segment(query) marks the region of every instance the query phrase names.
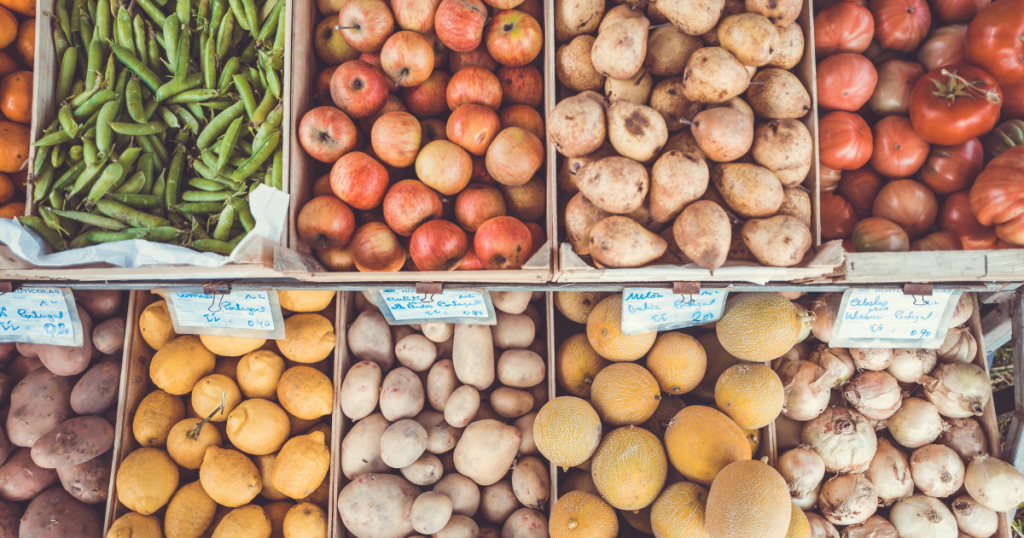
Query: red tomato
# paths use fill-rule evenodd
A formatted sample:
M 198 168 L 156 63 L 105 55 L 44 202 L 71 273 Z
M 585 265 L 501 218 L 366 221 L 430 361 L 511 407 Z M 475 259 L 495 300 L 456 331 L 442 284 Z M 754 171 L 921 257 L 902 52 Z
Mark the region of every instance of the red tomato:
M 896 115 L 905 115 L 909 112 L 910 96 L 914 86 L 920 77 L 924 75 L 925 71 L 919 63 L 900 60 L 890 60 L 881 64 L 878 70 L 878 82 L 872 95 L 868 102 L 869 109 L 881 116 Z
M 936 29 L 930 33 L 918 51 L 918 59 L 926 71 L 931 71 L 940 67 L 967 63 L 964 45 L 964 39 L 968 26 L 964 24 L 957 24 Z
M 982 225 L 988 225 L 1004 223 L 1024 212 L 1024 146 L 1015 146 L 1001 153 L 993 159 L 977 178 L 970 192 L 970 203 L 971 211 Z
M 871 165 L 878 173 L 890 178 L 907 178 L 917 172 L 926 160 L 930 149 L 930 144 L 921 138 L 915 131 L 911 125 L 911 121 L 904 116 L 888 116 L 877 122 L 874 127 L 874 147 L 871 159 Z
M 860 115 L 843 111 L 833 111 L 821 118 L 818 125 L 820 162 L 828 167 L 839 170 L 852 170 L 862 167 L 870 160 L 873 147 L 873 137 L 871 129 Z
M 818 183 L 822 192 L 828 192 L 835 191 L 842 177 L 842 171 L 828 167 L 823 164 L 819 164 Z M 813 183 L 808 187 L 813 189 Z
M 858 220 L 858 216 L 855 210 L 842 196 L 828 192 L 822 192 L 820 196 L 821 236 L 823 240 L 830 240 L 846 238 L 851 234 L 854 226 Z
M 971 21 L 965 40 L 965 46 L 968 60 L 992 75 L 999 84 L 1011 84 L 1024 83 L 1024 38 L 1024 0 L 997 0 L 983 10 Z
M 905 231 L 898 225 L 883 218 L 870 217 L 857 223 L 854 227 L 851 239 L 856 252 L 886 252 L 909 251 L 909 239 Z
M 1001 116 L 1003 120 L 1016 119 L 1024 119 L 1024 83 L 1019 84 L 1007 85 L 999 86 L 1003 93 L 1003 102 L 1001 110 Z
M 841 110 L 851 112 L 859 110 L 870 98 L 875 89 L 878 79 L 878 74 L 873 64 L 864 56 L 854 53 L 837 53 L 826 58 L 817 65 L 817 92 L 819 105 L 826 110 Z
M 842 52 L 851 52 L 860 53 L 866 50 L 870 44 L 873 37 L 875 28 L 873 16 L 867 8 L 851 2 L 839 2 L 819 12 L 814 18 L 814 35 L 815 53 L 819 60 L 831 54 Z
M 959 23 L 969 23 L 979 12 L 990 4 L 993 0 L 930 0 L 930 6 L 934 17 L 940 21 L 948 24 Z
M 869 165 L 855 170 L 843 172 L 843 177 L 839 184 L 838 193 L 844 197 L 854 208 L 861 217 L 870 216 L 875 199 L 885 182 Z
M 1002 97 L 1002 93 L 999 87 L 988 73 L 969 64 L 944 67 L 931 71 L 918 81 L 911 95 L 910 117 L 914 130 L 925 140 L 931 143 L 943 145 L 956 145 L 989 132 L 999 119 Z
M 966 189 L 971 186 L 974 180 L 984 167 L 984 150 L 980 140 L 973 138 L 963 143 L 953 146 L 933 146 L 927 159 L 921 169 L 921 181 L 937 194 L 943 195 Z
M 912 242 L 911 245 L 911 251 L 942 251 L 963 250 L 963 245 L 959 238 L 950 232 L 940 231 L 929 234 L 923 238 Z
M 970 197 L 967 191 L 959 191 L 948 196 L 941 206 L 937 220 L 937 227 L 941 230 L 949 232 L 957 236 L 962 242 L 964 249 L 971 250 L 984 250 L 992 248 L 998 239 L 992 226 L 981 225 L 971 212 L 970 205 Z
M 884 218 L 901 226 L 912 240 L 921 237 L 933 226 L 938 210 L 938 204 L 934 193 L 921 183 L 910 179 L 899 179 L 886 184 L 879 192 L 872 206 L 872 216 Z
M 876 27 L 875 38 L 882 48 L 902 52 L 911 52 L 918 46 L 926 34 L 931 24 L 931 14 L 926 0 L 870 0 L 870 9 L 874 17 Z
M 1010 220 L 996 225 L 995 230 L 996 235 L 1003 241 L 1017 247 L 1024 246 L 1024 212 Z

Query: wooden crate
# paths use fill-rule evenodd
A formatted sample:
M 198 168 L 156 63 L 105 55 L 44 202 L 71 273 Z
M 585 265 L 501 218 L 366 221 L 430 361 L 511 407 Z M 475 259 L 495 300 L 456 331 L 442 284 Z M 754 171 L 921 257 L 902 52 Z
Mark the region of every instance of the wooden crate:
M 977 282 L 1020 281 L 1024 272 L 1024 249 L 913 252 L 847 253 L 841 277 L 837 280 L 842 283 L 913 282 Z
M 122 378 L 119 396 L 110 490 L 104 528 L 105 535 L 113 521 L 130 511 L 116 499 L 116 475 L 121 462 L 132 452 L 139 448 L 132 427 L 135 412 L 144 397 L 155 389 L 150 381 L 149 366 L 155 352 L 142 337 L 138 319 L 145 308 L 160 298 L 147 291 L 132 291 L 131 295 L 128 322 L 126 329 L 125 361 L 122 368 Z M 341 437 L 338 419 L 341 415 L 340 398 L 334 397 L 334 411 L 330 415 L 331 433 L 331 462 L 327 478 L 330 488 L 328 498 L 329 505 L 326 509 L 329 535 L 333 536 L 340 524 L 336 515 L 336 493 L 334 475 L 339 471 Z M 334 386 L 339 387 L 341 373 L 339 351 L 344 346 L 344 332 L 342 322 L 342 300 L 339 293 L 333 302 L 335 332 L 337 336 L 331 369 Z M 179 486 L 198 479 L 198 471 L 180 471 L 188 477 L 180 479 Z M 258 496 L 253 502 L 258 504 L 265 500 Z

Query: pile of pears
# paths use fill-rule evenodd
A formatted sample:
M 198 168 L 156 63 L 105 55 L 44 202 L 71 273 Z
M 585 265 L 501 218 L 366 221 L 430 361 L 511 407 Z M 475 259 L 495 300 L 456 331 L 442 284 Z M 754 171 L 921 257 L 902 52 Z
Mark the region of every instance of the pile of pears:
M 548 117 L 548 138 L 563 157 L 558 174 L 559 189 L 571 197 L 560 212 L 572 250 L 603 268 L 631 268 L 654 264 L 696 264 L 713 271 L 729 260 L 784 267 L 801 263 L 811 246 L 811 199 L 802 185 L 808 178 L 813 156 L 813 139 L 802 120 L 812 109 L 810 95 L 801 80 L 790 71 L 804 58 L 805 37 L 797 19 L 803 8 L 802 0 L 630 0 L 555 0 L 556 64 L 560 101 Z

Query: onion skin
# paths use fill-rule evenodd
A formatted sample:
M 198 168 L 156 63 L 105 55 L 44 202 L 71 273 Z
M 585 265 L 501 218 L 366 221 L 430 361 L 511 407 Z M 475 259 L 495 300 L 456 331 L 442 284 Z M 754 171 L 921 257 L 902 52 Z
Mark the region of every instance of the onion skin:
M 961 326 L 948 329 L 946 336 L 942 345 L 937 352 L 937 359 L 941 362 L 945 363 L 962 362 L 973 362 L 977 354 L 978 349 L 977 342 L 973 335 L 969 329 Z
M 952 514 L 940 500 L 920 494 L 915 494 L 895 504 L 891 510 L 889 518 L 901 538 L 955 537 L 958 533 L 956 522 Z
M 979 454 L 968 464 L 965 475 L 964 485 L 971 496 L 982 505 L 997 512 L 1003 512 L 1013 509 L 1024 500 L 1024 476 L 1010 464 L 985 454 Z
M 842 293 L 836 292 L 828 292 L 820 295 L 812 302 L 812 313 L 816 316 L 811 326 L 813 335 L 820 341 L 826 344 L 830 341 L 831 335 L 842 300 Z
M 953 514 L 960 530 L 972 538 L 987 538 L 995 534 L 998 528 L 998 516 L 995 511 L 985 507 L 968 495 L 962 495 L 955 498 L 951 506 Z
M 854 362 L 848 351 L 842 348 L 831 348 L 825 345 L 821 345 L 815 352 L 811 354 L 808 360 L 826 370 L 826 375 L 834 379 L 833 386 L 840 386 L 846 384 L 855 373 L 856 369 Z
M 843 391 L 843 395 L 850 404 L 866 417 L 872 420 L 885 420 L 894 414 L 900 407 L 902 403 L 902 394 L 897 380 L 887 372 L 867 371 L 856 375 L 846 386 Z
M 820 511 L 827 520 L 836 525 L 850 525 L 864 522 L 875 513 L 877 507 L 876 496 L 873 485 L 862 473 L 856 473 L 837 476 L 829 479 L 823 484 L 819 498 Z
M 805 514 L 811 529 L 810 538 L 840 538 L 840 534 L 830 522 L 818 513 L 809 512 Z
M 843 529 L 841 537 L 844 538 L 900 538 L 894 526 L 887 520 L 877 514 L 872 516 L 863 523 L 849 526 Z
M 886 370 L 900 382 L 909 383 L 915 383 L 920 382 L 922 378 L 933 370 L 937 361 L 936 351 L 923 349 L 894 349 L 893 354 L 893 361 Z
M 852 357 L 857 368 L 863 370 L 879 371 L 886 370 L 891 364 L 893 360 L 893 350 L 888 348 L 851 348 L 849 350 Z
M 889 506 L 896 502 L 913 494 L 914 486 L 909 462 L 903 452 L 886 439 L 879 439 L 876 452 L 865 475 L 872 483 L 875 489 L 879 505 L 885 507 Z
M 980 453 L 988 453 L 988 446 L 987 439 L 977 420 L 973 418 L 954 418 L 944 420 L 948 428 L 939 437 L 937 442 L 950 448 L 964 461 L 969 462 Z
M 946 426 L 934 405 L 927 401 L 919 398 L 906 398 L 903 402 L 901 408 L 886 421 L 886 425 L 894 439 L 902 446 L 909 448 L 918 448 L 929 444 L 935 441 Z
M 782 414 L 794 420 L 805 421 L 815 418 L 827 407 L 832 380 L 821 367 L 808 361 L 796 360 L 781 363 L 777 372 L 784 388 L 784 401 Z
M 805 424 L 801 436 L 802 442 L 812 447 L 823 460 L 826 470 L 832 473 L 862 473 L 866 471 L 877 449 L 877 439 L 874 428 L 865 417 L 856 411 L 845 407 L 833 406 L 825 410 L 821 415 Z
M 926 396 L 943 416 L 951 418 L 966 418 L 972 416 L 981 416 L 992 395 L 991 384 L 988 374 L 980 367 L 969 363 L 955 362 L 941 365 L 932 372 L 932 376 L 923 380 Z
M 923 493 L 932 497 L 945 498 L 959 490 L 963 483 L 965 468 L 963 462 L 952 449 L 940 444 L 932 444 L 916 449 L 910 457 L 911 474 L 915 485 Z
M 963 293 L 960 297 L 957 303 L 949 325 L 950 328 L 959 326 L 968 321 L 974 312 L 974 301 L 973 301 L 970 293 Z
M 811 510 L 817 508 L 820 490 L 820 485 L 819 487 L 800 497 L 792 497 L 792 503 L 798 508 L 802 510 Z
M 809 445 L 800 445 L 795 448 L 783 453 L 776 464 L 776 468 L 785 480 L 794 499 L 807 497 L 811 493 L 818 489 L 824 477 L 825 469 L 824 463 L 819 455 Z

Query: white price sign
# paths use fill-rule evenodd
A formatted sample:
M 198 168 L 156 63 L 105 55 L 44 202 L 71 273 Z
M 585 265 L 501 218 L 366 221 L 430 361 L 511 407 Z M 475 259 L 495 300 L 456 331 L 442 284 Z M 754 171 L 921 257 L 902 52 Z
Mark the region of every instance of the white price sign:
M 63 288 L 20 288 L 14 291 L 0 295 L 0 342 L 18 342 L 75 346 L 82 346 L 84 340 L 81 322 L 70 290 Z
M 401 289 L 388 288 L 378 290 L 378 304 L 390 324 L 413 324 L 434 321 L 440 321 L 456 323 L 495 324 L 495 313 L 489 295 L 485 292 L 454 290 L 445 290 L 438 294 L 418 294 L 412 289 Z
M 636 334 L 654 331 L 661 331 L 706 324 L 716 321 L 722 317 L 728 292 L 724 290 L 703 290 L 694 295 L 677 295 L 666 289 L 628 288 L 623 291 L 623 308 L 621 324 L 622 331 L 626 334 Z
M 247 290 L 214 295 L 200 292 L 190 292 L 172 291 L 165 294 L 176 332 L 180 334 L 196 334 L 235 335 L 249 337 L 284 338 L 283 318 L 275 290 Z
M 940 347 L 957 301 L 962 292 L 957 290 L 934 290 L 932 296 L 906 295 L 900 289 L 851 289 L 844 293 L 830 345 L 834 347 L 902 347 L 935 348 Z

